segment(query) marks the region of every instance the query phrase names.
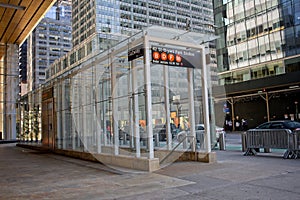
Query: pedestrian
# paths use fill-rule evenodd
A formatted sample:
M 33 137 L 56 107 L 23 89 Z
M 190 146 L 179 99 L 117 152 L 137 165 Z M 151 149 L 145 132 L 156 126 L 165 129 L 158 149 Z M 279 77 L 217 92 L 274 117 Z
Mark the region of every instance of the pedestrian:
M 243 118 L 242 121 L 242 130 L 244 131 L 248 130 L 248 127 L 247 120 Z
M 228 127 L 229 131 L 232 131 L 233 129 L 233 124 L 231 120 L 229 120 L 228 123 Z
M 235 128 L 236 131 L 240 131 L 241 121 L 240 123 L 239 116 L 236 116 L 235 127 Z

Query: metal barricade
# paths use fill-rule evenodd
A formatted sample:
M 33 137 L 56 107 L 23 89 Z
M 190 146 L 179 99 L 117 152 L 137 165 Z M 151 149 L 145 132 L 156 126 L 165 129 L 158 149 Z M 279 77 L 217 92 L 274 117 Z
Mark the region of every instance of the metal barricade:
M 294 131 L 292 135 L 290 137 L 290 141 L 292 141 L 292 145 L 291 150 L 286 152 L 285 154 L 285 158 L 300 158 L 300 130 L 296 130 L 298 131 Z
M 286 129 L 267 129 L 263 130 L 251 129 L 246 132 L 246 145 L 247 149 L 245 154 L 243 155 L 256 155 L 257 151 L 257 149 L 261 148 L 265 148 L 265 152 L 269 152 L 269 149 L 273 148 L 280 149 L 284 149 L 288 150 L 284 153 L 284 158 L 297 158 L 299 154 L 299 141 L 300 131 L 292 133 L 290 130 Z

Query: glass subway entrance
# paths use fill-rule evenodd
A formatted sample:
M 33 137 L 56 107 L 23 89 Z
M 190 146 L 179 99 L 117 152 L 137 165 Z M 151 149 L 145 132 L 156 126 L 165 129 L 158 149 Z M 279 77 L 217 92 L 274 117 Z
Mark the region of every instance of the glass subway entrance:
M 209 88 L 207 82 L 207 77 L 204 47 L 198 44 L 203 40 L 198 33 L 187 32 L 182 30 L 176 30 L 159 27 L 152 27 L 116 45 L 108 51 L 93 55 L 81 62 L 75 67 L 64 68 L 65 73 L 51 74 L 50 85 L 54 88 L 55 128 L 54 135 L 56 139 L 55 148 L 89 153 L 152 159 L 157 158 L 162 159 L 167 155 L 156 153 L 160 150 L 173 151 L 195 151 L 211 153 L 211 141 L 210 126 L 210 120 L 213 110 L 209 105 Z M 196 130 L 197 124 L 204 124 L 205 130 Z M 56 69 L 64 69 L 55 65 Z

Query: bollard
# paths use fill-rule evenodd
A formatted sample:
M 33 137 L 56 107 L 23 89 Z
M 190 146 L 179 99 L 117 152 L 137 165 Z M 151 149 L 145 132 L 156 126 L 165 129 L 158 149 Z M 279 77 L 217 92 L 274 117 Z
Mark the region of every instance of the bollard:
M 154 138 L 155 146 L 158 147 L 159 147 L 159 134 L 157 133 L 158 134 L 154 134 Z
M 219 146 L 220 150 L 226 150 L 225 138 L 225 134 L 224 133 L 220 133 L 219 136 Z
M 132 135 L 130 135 L 129 140 L 130 148 L 134 149 L 135 147 L 135 137 Z
M 244 132 L 241 134 L 242 148 L 242 152 L 246 152 L 247 148 L 246 137 L 246 132 Z
M 123 136 L 123 145 L 126 145 L 127 143 L 127 133 L 124 133 Z

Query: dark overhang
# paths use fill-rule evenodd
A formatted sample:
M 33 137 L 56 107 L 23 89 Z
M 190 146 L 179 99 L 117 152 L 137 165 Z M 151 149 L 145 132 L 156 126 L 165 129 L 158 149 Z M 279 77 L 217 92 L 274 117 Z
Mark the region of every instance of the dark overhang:
M 300 90 L 300 71 L 296 71 L 298 72 L 293 72 L 264 78 L 253 80 L 238 83 L 225 85 L 223 86 L 219 86 L 213 87 L 213 95 L 215 98 L 234 97 L 238 96 L 256 94 L 260 92 L 266 92 L 282 91 L 286 90 L 287 91 L 294 88 L 299 88 Z

